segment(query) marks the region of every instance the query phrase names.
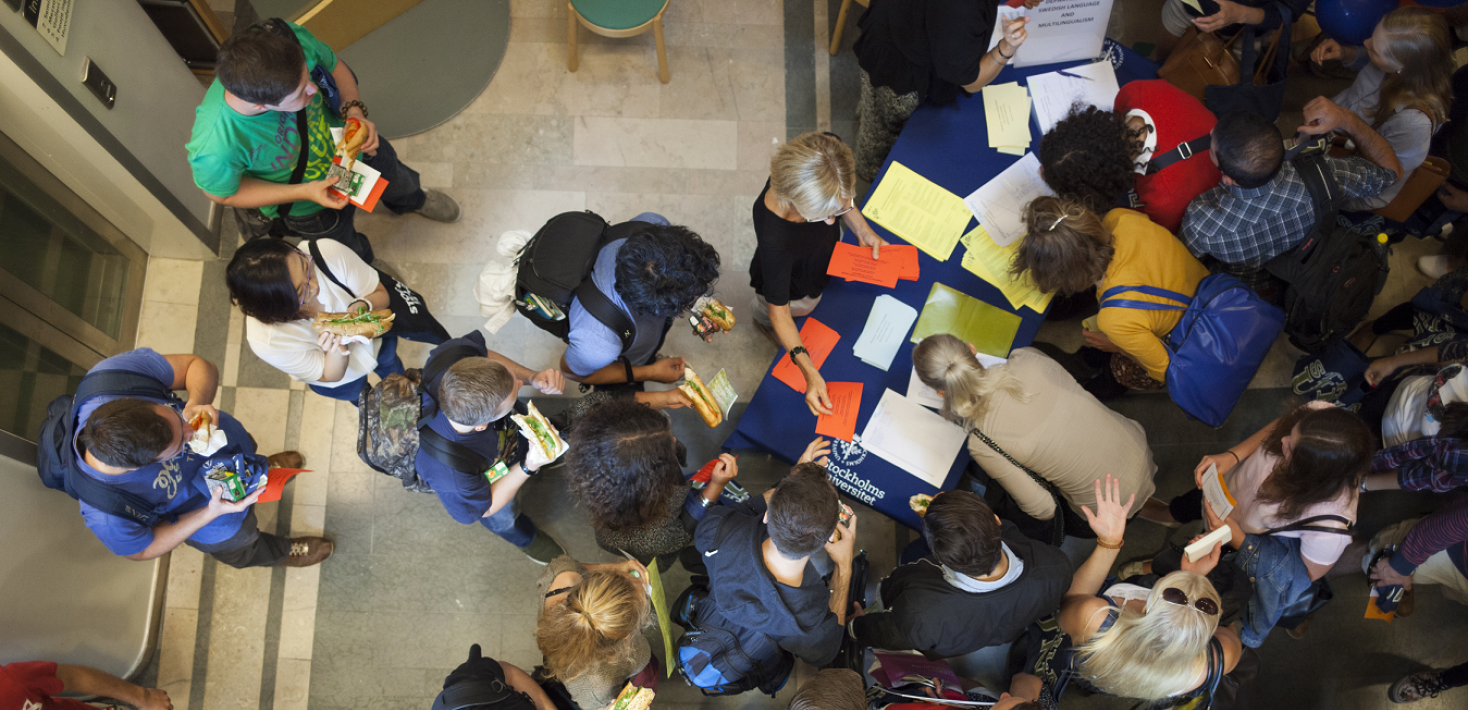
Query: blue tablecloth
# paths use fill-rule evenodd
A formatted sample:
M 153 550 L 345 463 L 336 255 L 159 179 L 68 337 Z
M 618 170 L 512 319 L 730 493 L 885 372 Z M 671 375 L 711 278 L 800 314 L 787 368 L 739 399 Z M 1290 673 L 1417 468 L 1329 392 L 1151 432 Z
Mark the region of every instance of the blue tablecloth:
M 820 370 L 827 382 L 864 382 L 856 433 L 858 438 L 886 388 L 905 395 L 910 375 L 913 343 L 905 342 L 886 373 L 855 358 L 852 349 L 866 322 L 874 298 L 887 293 L 921 311 L 933 283 L 940 282 L 1023 318 L 1012 347 L 1025 347 L 1033 341 L 1044 315 L 1025 307 L 1016 312 L 998 289 L 961 267 L 962 245 L 943 263 L 920 251 L 920 280 L 899 282 L 894 289 L 833 278 L 812 316 L 837 331 L 842 337 Z M 1019 159 L 989 148 L 982 98 L 977 94 L 945 107 L 922 106 L 909 120 L 872 188 L 879 184 L 891 162 L 897 161 L 961 197 L 966 196 Z M 767 373 L 733 434 L 725 441 L 724 448 L 759 447 L 793 463 L 814 436 L 816 417 L 810 413 L 803 396 Z M 921 520 L 909 509 L 908 498 L 917 493 L 934 494 L 940 490 L 853 443 L 835 441 L 829 468 L 832 481 L 848 495 L 917 530 Z M 1106 47 L 1120 83 L 1156 77 L 1157 64 L 1108 39 Z M 994 83 L 1023 82 L 1029 76 L 1082 64 L 1073 62 L 1004 70 Z M 970 458 L 966 450 L 960 450 L 941 489 L 950 489 Z M 906 243 L 873 221 L 875 231 L 892 243 Z M 1032 118 L 1032 148 L 1038 146 L 1039 130 Z

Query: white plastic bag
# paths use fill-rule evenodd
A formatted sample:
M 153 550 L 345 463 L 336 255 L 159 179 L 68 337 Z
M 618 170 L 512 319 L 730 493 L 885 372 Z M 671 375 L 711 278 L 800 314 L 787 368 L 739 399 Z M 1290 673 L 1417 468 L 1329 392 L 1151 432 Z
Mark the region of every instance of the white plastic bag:
M 532 233 L 522 230 L 512 230 L 501 235 L 496 249 L 498 258 L 492 258 L 482 270 L 474 291 L 482 315 L 488 318 L 483 328 L 492 334 L 496 333 L 517 313 L 514 306 L 517 269 L 516 260 L 520 251 L 532 237 Z

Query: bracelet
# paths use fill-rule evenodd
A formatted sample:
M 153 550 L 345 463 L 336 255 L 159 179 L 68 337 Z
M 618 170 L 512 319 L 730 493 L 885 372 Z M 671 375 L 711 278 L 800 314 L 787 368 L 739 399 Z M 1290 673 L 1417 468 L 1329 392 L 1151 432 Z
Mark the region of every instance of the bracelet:
M 1120 550 L 1124 543 L 1124 539 L 1113 543 L 1109 543 L 1098 538 L 1096 540 L 1097 546 L 1105 549 Z
M 996 44 L 994 49 L 1000 56 L 1005 58 L 1006 62 L 1012 59 L 1014 55 L 1005 55 L 1000 48 L 1000 44 Z
M 351 312 L 353 306 L 358 303 L 362 303 L 366 306 L 365 311 L 372 311 L 371 302 L 363 298 L 357 298 L 348 303 L 348 312 Z
M 368 116 L 368 110 L 366 104 L 359 100 L 351 100 L 341 104 L 340 109 L 340 116 L 345 117 L 348 110 L 354 106 L 360 108 L 362 111 L 364 119 Z
M 715 501 L 711 501 L 701 494 L 698 496 L 698 500 L 702 507 L 702 508 L 706 509 L 714 505 Z
M 1236 464 L 1241 462 L 1240 456 L 1234 452 L 1230 448 L 1224 453 L 1230 453 L 1236 460 Z
M 1367 483 L 1367 477 L 1363 475 L 1361 478 L 1359 488 L 1361 492 L 1368 492 Z

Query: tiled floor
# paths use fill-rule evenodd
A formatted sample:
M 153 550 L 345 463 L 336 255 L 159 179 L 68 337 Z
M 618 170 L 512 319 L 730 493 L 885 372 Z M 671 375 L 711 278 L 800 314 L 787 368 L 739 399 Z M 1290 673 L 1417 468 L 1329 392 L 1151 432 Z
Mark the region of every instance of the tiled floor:
M 839 56 L 824 51 L 841 0 L 674 0 L 665 19 L 672 82 L 658 83 L 651 34 L 617 41 L 581 32 L 579 72 L 566 72 L 566 9 L 560 0 L 513 0 L 511 42 L 498 73 L 484 94 L 462 114 L 428 133 L 394 141 L 404 160 L 422 173 L 424 185 L 452 193 L 464 207 L 464 220 L 451 226 L 383 214 L 359 217 L 383 264 L 424 293 L 436 315 L 456 334 L 483 323 L 471 289 L 503 231 L 535 228 L 560 211 L 590 209 L 616 221 L 650 209 L 692 227 L 718 248 L 725 262 L 719 291 L 737 310 L 749 301 L 746 271 L 754 247 L 748 212 L 765 179 L 770 151 L 788 136 L 819 128 L 852 138 L 857 70 L 850 51 L 861 6 L 853 7 Z M 320 398 L 259 361 L 242 345 L 243 319 L 228 304 L 222 278 L 227 255 L 213 262 L 151 261 L 138 343 L 165 352 L 196 352 L 221 366 L 221 406 L 244 421 L 264 450 L 299 449 L 314 472 L 299 475 L 281 503 L 258 506 L 263 529 L 298 535 L 325 531 L 338 542 L 335 557 L 316 569 L 232 570 L 186 547 L 173 553 L 161 650 L 151 672 L 179 709 L 424 708 L 473 642 L 488 654 L 530 669 L 540 660 L 533 638 L 537 566 L 483 529 L 451 523 L 432 496 L 404 493 L 394 480 L 369 471 L 355 456 L 357 414 L 353 406 Z M 1266 708 L 1384 708 L 1384 684 L 1409 669 L 1464 660 L 1465 612 L 1429 588 L 1419 594 L 1417 616 L 1389 625 L 1359 620 L 1365 580 L 1347 578 L 1305 642 L 1273 638 L 1264 650 Z M 1115 406 L 1146 425 L 1159 462 L 1159 493 L 1182 493 L 1198 455 L 1244 437 L 1280 411 L 1297 351 L 1280 343 L 1227 427 L 1216 431 L 1184 422 L 1163 396 L 1128 396 Z M 708 346 L 676 328 L 664 352 L 726 367 L 746 400 L 776 351 L 749 327 Z M 581 560 L 607 561 L 561 480 L 552 474 L 531 481 L 521 498 L 527 512 Z M 516 318 L 489 339 L 490 346 L 533 368 L 556 363 L 562 345 Z M 1396 247 L 1391 279 L 1376 303 L 1378 312 L 1405 299 L 1427 282 L 1412 268 L 1416 257 L 1437 247 L 1411 240 Z M 756 694 L 706 700 L 674 678 L 663 683 L 658 706 L 784 707 L 798 678 L 773 701 Z M 1159 0 L 1117 0 L 1110 33 L 1125 42 L 1147 41 L 1156 30 Z M 909 534 L 877 514 L 864 515 L 860 536 L 879 578 Z M 685 410 L 674 413 L 676 430 L 698 462 L 713 456 L 727 431 L 710 431 Z M 1421 498 L 1380 494 L 1362 514 L 1366 532 L 1422 509 Z M 761 453 L 743 453 L 740 480 L 757 492 L 773 482 L 785 468 Z M 1123 559 L 1152 553 L 1164 543 L 1163 530 L 1140 522 L 1132 525 Z M 1040 339 L 1073 350 L 1080 342 L 1074 321 L 1046 324 Z M 958 663 L 976 679 L 997 679 L 994 653 Z M 410 366 L 420 365 L 428 348 L 405 342 L 402 354 Z M 1123 707 L 1113 700 L 1074 698 L 1066 706 Z M 672 592 L 686 584 L 686 572 L 677 566 L 665 579 Z M 1077 560 L 1090 550 L 1073 539 L 1066 548 Z M 1448 698 L 1421 706 L 1449 708 Z

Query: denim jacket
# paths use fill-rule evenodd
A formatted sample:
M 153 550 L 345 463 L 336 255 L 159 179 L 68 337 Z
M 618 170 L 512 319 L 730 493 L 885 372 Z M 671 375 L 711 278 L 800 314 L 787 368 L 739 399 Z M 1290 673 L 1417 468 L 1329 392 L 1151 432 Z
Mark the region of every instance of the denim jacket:
M 1243 572 L 1253 586 L 1253 594 L 1241 612 L 1242 629 L 1241 642 L 1252 649 L 1259 647 L 1280 618 L 1288 605 L 1305 594 L 1311 588 L 1312 580 L 1300 552 L 1301 542 L 1299 538 L 1249 534 L 1233 557 L 1232 563 Z

